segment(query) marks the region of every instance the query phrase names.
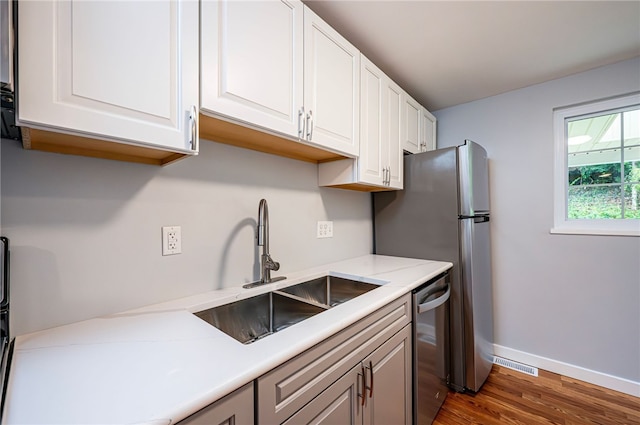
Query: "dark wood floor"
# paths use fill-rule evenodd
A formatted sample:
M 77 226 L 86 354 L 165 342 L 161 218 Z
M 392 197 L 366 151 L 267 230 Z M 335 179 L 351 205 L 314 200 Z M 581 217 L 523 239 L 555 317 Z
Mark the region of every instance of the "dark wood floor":
M 485 425 L 522 424 L 526 425 L 547 424 L 585 425 L 590 424 L 615 425 L 640 425 L 640 398 L 613 391 L 587 383 L 553 373 L 540 370 L 537 378 L 499 366 L 494 365 L 492 372 L 480 391 L 475 395 L 450 392 L 433 425 L 463 425 L 478 424 Z

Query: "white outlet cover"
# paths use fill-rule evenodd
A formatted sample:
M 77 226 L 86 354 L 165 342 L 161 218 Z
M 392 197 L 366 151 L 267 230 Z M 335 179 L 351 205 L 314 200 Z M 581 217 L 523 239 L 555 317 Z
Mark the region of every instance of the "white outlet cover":
M 162 228 L 162 254 L 163 256 L 179 254 L 181 253 L 181 226 L 166 226 Z
M 317 224 L 317 238 L 332 238 L 333 236 L 333 222 L 331 221 L 318 221 Z

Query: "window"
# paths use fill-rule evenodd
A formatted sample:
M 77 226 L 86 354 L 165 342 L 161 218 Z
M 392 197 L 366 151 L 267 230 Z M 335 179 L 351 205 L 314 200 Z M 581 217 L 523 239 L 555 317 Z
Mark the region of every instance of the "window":
M 640 235 L 640 93 L 582 105 L 554 110 L 555 149 L 554 186 L 554 227 L 552 233 L 602 234 L 609 235 Z

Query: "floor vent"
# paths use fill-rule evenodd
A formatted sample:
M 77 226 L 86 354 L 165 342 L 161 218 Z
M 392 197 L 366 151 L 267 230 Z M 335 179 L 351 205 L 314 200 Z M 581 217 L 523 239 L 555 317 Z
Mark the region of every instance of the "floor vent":
M 494 355 L 494 359 L 493 363 L 504 367 L 524 373 L 533 376 L 538 377 L 538 368 L 527 365 L 503 358 L 495 356 Z

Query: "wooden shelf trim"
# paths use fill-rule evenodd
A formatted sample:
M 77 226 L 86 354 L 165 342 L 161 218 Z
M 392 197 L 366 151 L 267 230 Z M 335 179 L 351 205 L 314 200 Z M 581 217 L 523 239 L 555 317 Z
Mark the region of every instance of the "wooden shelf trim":
M 187 154 L 177 153 L 149 147 L 144 147 L 74 135 L 30 128 L 21 126 L 23 148 L 58 153 L 84 156 L 107 159 L 155 165 L 166 165 L 188 156 Z
M 345 158 L 344 156 L 309 145 L 299 141 L 291 140 L 272 134 L 221 119 L 202 114 L 200 114 L 199 133 L 201 139 L 222 143 L 294 159 L 315 163 L 331 161 Z

